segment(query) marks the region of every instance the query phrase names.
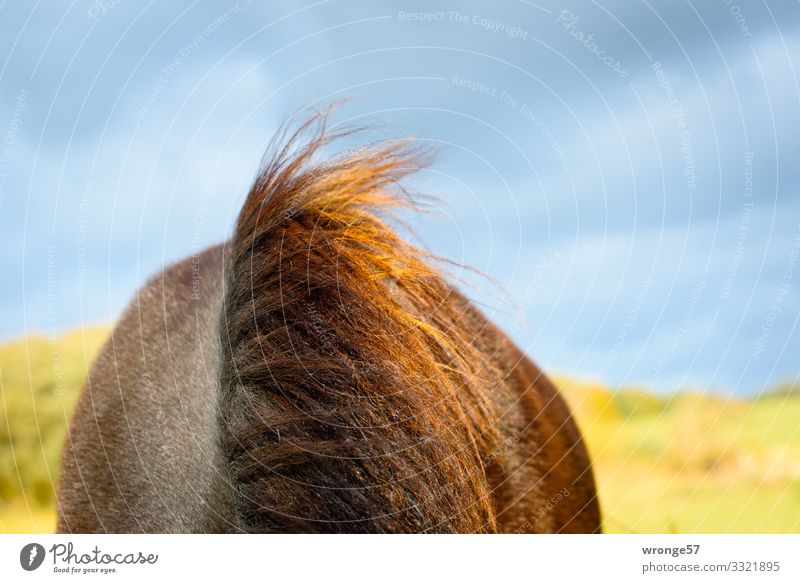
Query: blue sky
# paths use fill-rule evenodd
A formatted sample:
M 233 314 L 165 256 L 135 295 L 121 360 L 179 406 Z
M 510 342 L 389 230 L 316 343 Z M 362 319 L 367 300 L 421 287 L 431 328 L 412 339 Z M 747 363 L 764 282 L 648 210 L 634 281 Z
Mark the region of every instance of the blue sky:
M 611 383 L 642 386 L 661 392 L 690 388 L 746 395 L 798 375 L 800 294 L 800 163 L 800 91 L 795 57 L 800 54 L 800 7 L 796 3 L 676 2 L 399 2 L 141 3 L 101 0 L 66 3 L 5 3 L 0 10 L 0 263 L 0 338 L 113 321 L 141 282 L 163 265 L 226 237 L 268 141 L 281 119 L 305 104 L 348 96 L 335 121 L 374 122 L 373 137 L 413 136 L 440 150 L 440 162 L 414 179 L 413 189 L 439 197 L 436 214 L 413 220 L 423 242 L 436 252 L 484 271 L 489 279 L 464 274 L 467 290 L 544 368 Z

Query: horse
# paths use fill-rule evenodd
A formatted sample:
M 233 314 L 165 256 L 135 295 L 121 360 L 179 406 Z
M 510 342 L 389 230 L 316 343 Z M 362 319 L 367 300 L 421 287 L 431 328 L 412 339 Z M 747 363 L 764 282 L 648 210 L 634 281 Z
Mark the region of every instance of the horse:
M 589 455 L 568 406 L 544 373 L 452 283 L 438 258 L 403 239 L 391 225 L 400 211 L 421 207 L 404 186 L 406 179 L 429 160 L 411 141 L 384 141 L 325 155 L 352 135 L 352 129 L 333 131 L 326 111 L 285 126 L 275 135 L 239 214 L 230 239 L 165 268 L 140 288 L 117 322 L 90 371 L 74 410 L 63 451 L 57 501 L 58 533 L 597 533 L 602 523 Z

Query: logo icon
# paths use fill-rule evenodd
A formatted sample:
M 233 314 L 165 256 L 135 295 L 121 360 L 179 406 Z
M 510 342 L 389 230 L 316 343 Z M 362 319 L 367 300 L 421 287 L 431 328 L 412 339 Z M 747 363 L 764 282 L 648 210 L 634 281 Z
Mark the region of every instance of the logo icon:
M 20 563 L 23 569 L 27 571 L 33 571 L 40 567 L 45 558 L 45 550 L 43 546 L 37 543 L 30 543 L 23 547 L 20 553 Z

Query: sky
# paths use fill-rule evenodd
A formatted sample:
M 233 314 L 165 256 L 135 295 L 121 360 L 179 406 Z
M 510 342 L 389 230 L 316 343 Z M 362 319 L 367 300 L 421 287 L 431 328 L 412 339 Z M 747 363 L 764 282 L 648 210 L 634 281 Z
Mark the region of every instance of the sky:
M 410 219 L 423 246 L 482 274 L 453 268 L 465 291 L 546 370 L 619 386 L 635 386 L 662 393 L 688 389 L 747 396 L 800 376 L 800 264 L 800 85 L 796 69 L 800 46 L 800 5 L 796 2 L 687 1 L 435 2 L 132 2 L 124 0 L 2 3 L 0 15 L 0 340 L 114 321 L 141 283 L 163 266 L 226 238 L 270 139 L 282 120 L 302 107 L 349 98 L 334 114 L 334 123 L 370 123 L 370 139 L 410 137 L 437 151 L 439 161 L 412 179 L 412 190 L 436 197 L 429 214 Z

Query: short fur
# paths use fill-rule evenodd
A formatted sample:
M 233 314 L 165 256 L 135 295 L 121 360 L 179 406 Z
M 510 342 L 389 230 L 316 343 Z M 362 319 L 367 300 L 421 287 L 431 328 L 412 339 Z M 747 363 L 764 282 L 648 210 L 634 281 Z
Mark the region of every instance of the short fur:
M 407 145 L 390 144 L 325 159 L 324 149 L 343 135 L 328 132 L 324 116 L 310 118 L 290 138 L 278 138 L 244 204 L 231 241 L 170 268 L 145 286 L 120 320 L 91 373 L 73 419 L 63 460 L 58 525 L 60 531 L 199 532 L 598 532 L 599 511 L 588 455 L 565 403 L 538 368 L 445 279 L 430 256 L 399 238 L 381 217 L 391 208 L 411 204 L 397 185 L 421 163 Z

